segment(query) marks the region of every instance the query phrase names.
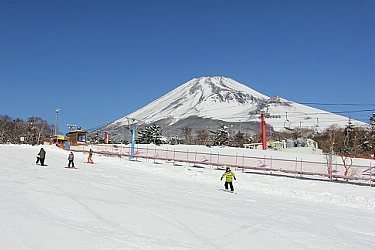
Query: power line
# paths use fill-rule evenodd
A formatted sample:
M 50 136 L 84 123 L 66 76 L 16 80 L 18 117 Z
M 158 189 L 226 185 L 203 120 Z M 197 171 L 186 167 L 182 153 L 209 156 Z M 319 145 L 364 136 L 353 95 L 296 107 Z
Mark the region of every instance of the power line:
M 326 103 L 310 102 L 298 102 L 299 104 L 308 105 L 314 105 L 331 106 L 363 106 L 361 107 L 370 106 L 375 106 L 375 104 L 367 104 L 351 103 Z

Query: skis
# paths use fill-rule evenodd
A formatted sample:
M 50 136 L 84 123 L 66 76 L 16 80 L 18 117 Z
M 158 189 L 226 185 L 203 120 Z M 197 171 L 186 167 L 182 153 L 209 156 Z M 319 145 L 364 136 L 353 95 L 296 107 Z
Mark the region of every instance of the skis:
M 78 169 L 75 167 L 67 167 L 69 166 L 65 167 L 65 168 L 70 169 Z

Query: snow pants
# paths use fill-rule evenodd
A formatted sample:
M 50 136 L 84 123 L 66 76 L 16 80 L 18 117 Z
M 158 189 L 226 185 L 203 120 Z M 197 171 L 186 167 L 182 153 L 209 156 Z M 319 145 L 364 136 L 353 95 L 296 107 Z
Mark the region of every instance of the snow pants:
M 92 159 L 92 156 L 89 156 L 87 160 L 87 163 L 94 163 Z
M 225 189 L 228 190 L 228 184 L 230 186 L 232 193 L 234 190 L 233 183 L 231 182 L 225 182 Z
M 68 166 L 69 168 L 72 164 L 73 169 L 74 168 L 74 164 L 73 160 L 69 160 Z
M 36 165 L 37 164 L 40 162 L 42 167 L 43 165 L 44 167 L 44 160 L 46 159 L 37 157 Z

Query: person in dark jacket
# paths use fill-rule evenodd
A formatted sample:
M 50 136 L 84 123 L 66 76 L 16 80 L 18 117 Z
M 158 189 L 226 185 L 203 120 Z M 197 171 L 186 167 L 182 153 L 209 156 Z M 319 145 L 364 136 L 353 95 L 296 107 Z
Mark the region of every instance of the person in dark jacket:
M 38 164 L 40 160 L 41 166 L 45 166 L 44 164 L 46 153 L 44 149 L 42 148 L 41 148 L 37 156 L 37 159 L 36 164 Z
M 69 156 L 68 157 L 68 162 L 69 160 L 68 167 L 69 168 L 70 168 L 72 164 L 72 168 L 74 168 L 74 156 L 73 152 L 70 152 Z
M 221 181 L 225 176 L 225 190 L 228 190 L 228 184 L 230 187 L 232 192 L 234 192 L 233 181 L 233 179 L 236 180 L 235 174 L 231 171 L 230 167 L 226 167 L 226 170 L 221 177 Z

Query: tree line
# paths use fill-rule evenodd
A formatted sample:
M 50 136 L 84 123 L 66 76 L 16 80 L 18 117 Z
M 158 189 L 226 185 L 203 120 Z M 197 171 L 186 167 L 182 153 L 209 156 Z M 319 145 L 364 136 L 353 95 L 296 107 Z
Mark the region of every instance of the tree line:
M 330 154 L 334 154 L 352 157 L 375 157 L 375 112 L 370 118 L 370 126 L 364 127 L 356 127 L 350 121 L 346 127 L 338 127 L 337 125 L 333 125 L 318 134 L 316 130 L 310 129 L 299 128 L 292 131 L 282 132 L 275 132 L 272 136 L 274 140 L 291 139 L 295 139 L 302 137 L 312 139 L 318 143 L 320 149 L 322 149 L 324 153 Z
M 45 141 L 49 140 L 53 130 L 53 125 L 49 124 L 47 121 L 42 119 L 43 118 L 33 116 L 28 118 L 25 121 L 19 118 L 13 118 L 7 115 L 0 115 L 0 143 L 4 143 L 19 144 L 23 143 L 32 145 L 41 144 Z
M 239 131 L 235 132 L 229 130 L 227 126 L 222 125 L 216 130 L 211 130 L 201 129 L 197 131 L 193 131 L 191 128 L 187 127 L 182 128 L 178 137 L 169 138 L 168 143 L 173 143 L 171 144 L 180 143 L 193 145 L 222 146 L 243 147 L 244 144 L 252 142 L 253 138 L 248 134 L 243 133 Z M 160 126 L 154 124 L 152 125 L 146 126 L 142 129 L 138 131 L 138 136 L 137 143 L 144 144 L 153 143 L 157 145 L 167 142 L 164 140 L 163 142 L 162 130 Z
M 277 132 L 271 130 L 267 137 L 269 141 L 280 141 L 290 139 L 296 140 L 299 138 L 311 139 L 317 142 L 320 148 L 325 153 L 342 155 L 352 157 L 374 157 L 375 153 L 375 114 L 373 114 L 370 120 L 370 126 L 366 127 L 355 127 L 350 121 L 345 128 L 333 125 L 322 132 L 313 129 L 301 128 L 297 128 L 291 131 Z M 227 126 L 221 125 L 218 129 L 213 131 L 202 129 L 195 131 L 188 127 L 182 128 L 180 134 L 178 141 L 179 143 L 196 145 L 219 146 L 244 147 L 244 144 L 261 142 L 261 131 L 256 131 L 252 134 L 229 130 Z M 162 139 L 162 131 L 161 127 L 154 124 L 146 127 L 138 132 L 138 137 L 137 144 L 150 143 L 159 144 L 163 143 Z M 170 138 L 169 143 L 173 142 L 174 138 Z

